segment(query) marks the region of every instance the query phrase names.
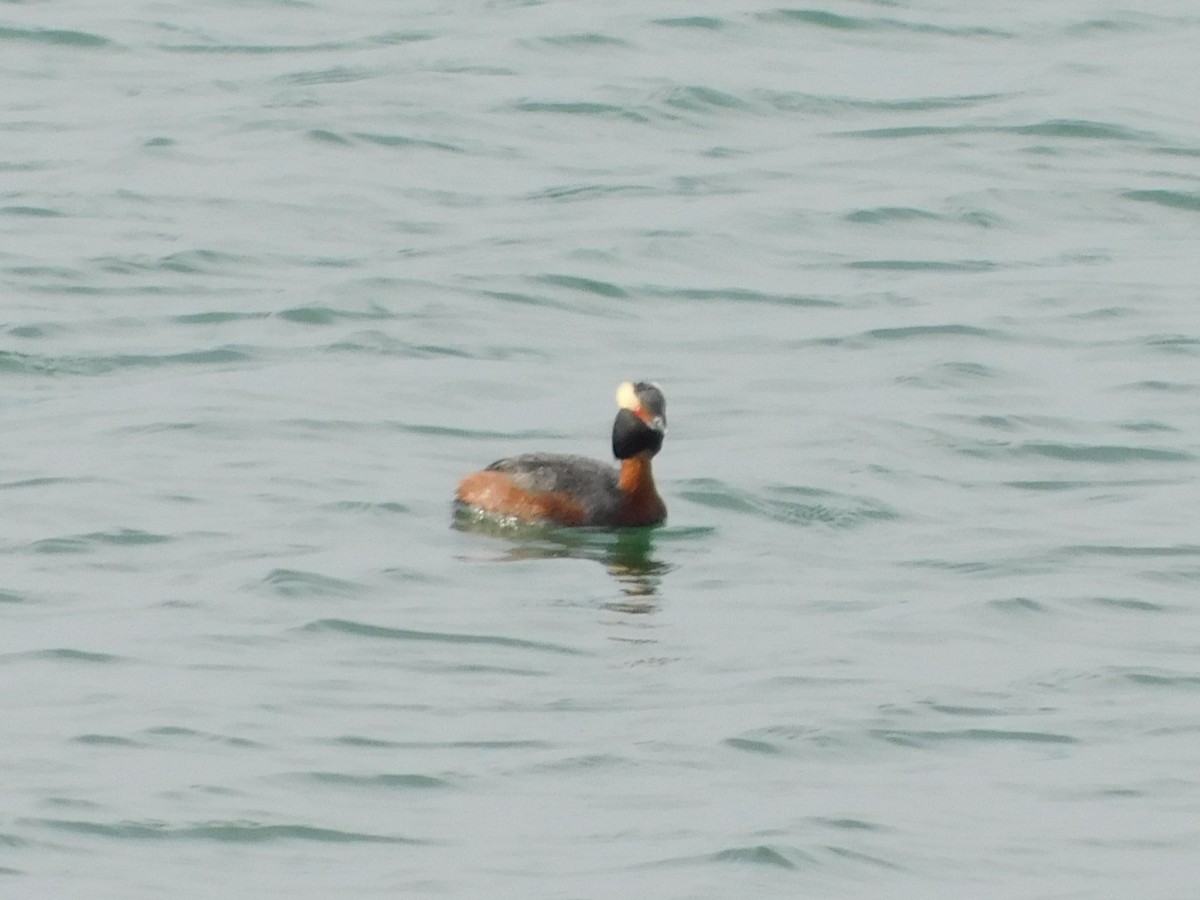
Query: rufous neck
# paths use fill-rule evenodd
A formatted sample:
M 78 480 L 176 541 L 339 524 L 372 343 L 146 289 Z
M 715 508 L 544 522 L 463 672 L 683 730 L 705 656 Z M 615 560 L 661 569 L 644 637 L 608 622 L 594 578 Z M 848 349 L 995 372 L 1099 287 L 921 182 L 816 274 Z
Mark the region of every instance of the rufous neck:
M 657 495 L 652 473 L 651 458 L 649 454 L 639 454 L 621 461 L 619 480 L 619 488 L 628 495 L 637 495 L 646 494 Z

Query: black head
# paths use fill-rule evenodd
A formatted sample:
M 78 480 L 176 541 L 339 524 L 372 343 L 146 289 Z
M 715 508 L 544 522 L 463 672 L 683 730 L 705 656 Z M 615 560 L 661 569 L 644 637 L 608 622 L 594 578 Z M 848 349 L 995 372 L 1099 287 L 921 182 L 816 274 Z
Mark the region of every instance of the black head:
M 661 448 L 666 430 L 665 398 L 658 384 L 646 382 L 625 382 L 618 388 L 617 399 L 619 409 L 613 428 L 612 442 L 614 456 L 620 459 L 627 459 L 642 453 L 656 454 Z

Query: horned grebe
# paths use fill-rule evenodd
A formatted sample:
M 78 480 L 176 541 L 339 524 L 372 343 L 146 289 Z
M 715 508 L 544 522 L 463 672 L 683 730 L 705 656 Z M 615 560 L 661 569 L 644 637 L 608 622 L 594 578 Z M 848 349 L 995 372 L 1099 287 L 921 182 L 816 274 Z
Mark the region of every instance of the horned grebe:
M 498 460 L 485 469 L 466 476 L 457 487 L 456 501 L 467 509 L 525 523 L 544 523 L 569 526 L 627 527 L 659 524 L 666 518 L 666 508 L 655 487 L 650 462 L 661 448 L 666 430 L 665 398 L 659 385 L 647 382 L 622 382 L 616 396 L 619 409 L 612 430 L 612 454 L 621 462 L 619 471 L 606 463 L 576 455 L 533 453 Z

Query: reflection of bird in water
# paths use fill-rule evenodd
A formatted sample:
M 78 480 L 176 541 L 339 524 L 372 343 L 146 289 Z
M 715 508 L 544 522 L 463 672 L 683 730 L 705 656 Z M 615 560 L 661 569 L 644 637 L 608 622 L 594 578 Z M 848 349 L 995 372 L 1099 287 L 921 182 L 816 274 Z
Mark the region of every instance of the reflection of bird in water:
M 613 455 L 621 462 L 619 471 L 606 463 L 576 455 L 533 453 L 498 460 L 485 469 L 466 476 L 457 487 L 456 498 L 459 509 L 511 522 L 573 526 L 632 527 L 660 524 L 666 518 L 666 508 L 655 487 L 650 461 L 660 451 L 666 429 L 665 399 L 658 384 L 625 382 L 617 390 L 618 413 L 614 422 L 612 436 Z
M 604 605 L 609 609 L 630 613 L 648 613 L 656 610 L 656 599 L 662 578 L 673 567 L 653 557 L 654 530 L 645 528 L 612 531 L 588 530 L 564 530 L 541 526 L 515 525 L 492 518 L 482 517 L 467 513 L 458 515 L 454 524 L 460 530 L 506 538 L 514 542 L 501 557 L 505 562 L 535 559 L 585 559 L 601 563 L 617 582 L 624 596 L 621 600 Z
M 662 577 L 670 570 L 670 566 L 653 558 L 652 535 L 648 530 L 625 531 L 617 535 L 616 542 L 606 562 L 610 574 L 621 584 L 622 590 L 628 599 L 619 603 L 609 604 L 609 608 L 632 613 L 644 613 L 653 611 L 655 598 Z

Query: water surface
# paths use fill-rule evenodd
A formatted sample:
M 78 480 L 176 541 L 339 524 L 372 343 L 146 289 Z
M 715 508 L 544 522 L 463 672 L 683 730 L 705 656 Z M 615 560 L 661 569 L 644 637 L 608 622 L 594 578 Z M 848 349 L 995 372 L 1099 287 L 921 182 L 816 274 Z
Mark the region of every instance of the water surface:
M 917 2 L 785 6 L 706 3 L 264 3 L 5 4 L 0 12 L 0 424 L 0 602 L 5 734 L 0 876 L 19 897 L 706 897 L 1011 897 L 1178 896 L 1195 874 L 1200 542 L 1195 539 L 1200 178 L 1194 54 L 1200 19 L 1190 4 L 1163 0 L 1136 11 L 1091 2 L 971 9 Z M 628 377 L 664 383 L 672 429 L 655 469 L 671 520 L 651 532 L 497 533 L 451 527 L 455 479 L 501 456 L 534 449 L 606 455 L 614 387 Z

